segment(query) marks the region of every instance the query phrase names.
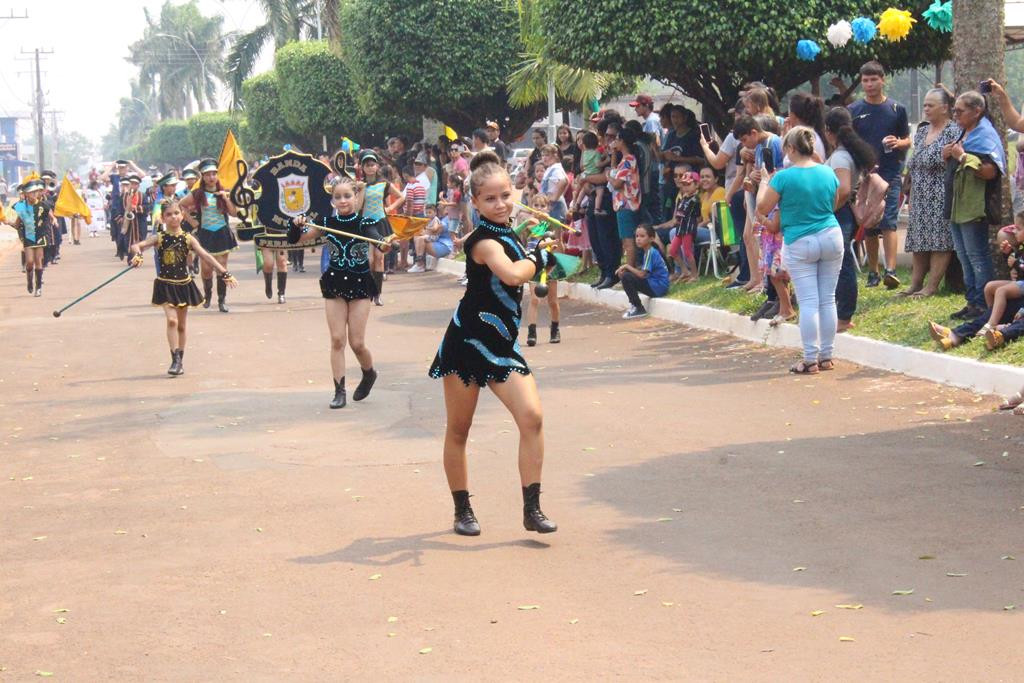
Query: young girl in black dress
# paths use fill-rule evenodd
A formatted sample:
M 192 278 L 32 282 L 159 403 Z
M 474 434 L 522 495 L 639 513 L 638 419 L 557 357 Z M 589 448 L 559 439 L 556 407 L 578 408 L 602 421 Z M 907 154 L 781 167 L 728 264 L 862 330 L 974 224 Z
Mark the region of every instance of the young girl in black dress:
M 363 240 L 322 231 L 314 224 L 307 225 L 305 216 L 294 218 L 288 236 L 289 243 L 297 243 L 304 232 L 311 240 L 322 235 L 326 241 L 325 247 L 329 253 L 329 263 L 320 280 L 320 289 L 325 300 L 326 316 L 331 338 L 331 353 L 330 360 L 336 394 L 330 404 L 331 409 L 343 408 L 347 403 L 345 385 L 345 351 L 346 337 L 362 369 L 362 378 L 353 395 L 355 402 L 367 398 L 377 377 L 370 352 L 365 343 L 365 334 L 371 300 L 378 292 L 370 267 L 369 254 L 371 244 Z M 384 238 L 378 231 L 379 221 L 372 219 L 364 219 L 360 211 L 363 185 L 342 174 L 335 182 L 332 189 L 333 215 L 321 219 L 325 227 L 380 240 Z M 375 247 L 385 253 L 390 251 L 390 245 Z
M 443 458 L 445 471 L 455 504 L 454 532 L 463 535 L 479 535 L 480 527 L 469 502 L 466 446 L 481 387 L 489 387 L 512 414 L 520 433 L 518 462 L 524 502 L 524 528 L 544 534 L 556 531 L 557 525 L 546 517 L 539 507 L 540 483 L 544 452 L 541 405 L 536 385 L 517 342 L 523 286 L 547 263 L 548 254 L 541 243 L 529 253 L 522 247 L 508 223 L 514 207 L 511 179 L 495 153 L 489 150 L 478 153 L 471 164 L 471 199 L 481 217 L 476 229 L 465 241 L 467 288 L 442 341 L 429 373 L 432 378 L 443 378 L 447 420 Z
M 235 287 L 237 283 L 224 266 L 206 251 L 199 243 L 198 239 L 182 230 L 183 211 L 177 199 L 170 199 L 162 202 L 160 210 L 163 229 L 142 241 L 130 245 L 131 265 L 138 267 L 143 263 L 141 252 L 150 247 L 156 247 L 159 276 L 154 280 L 152 304 L 164 307 L 167 325 L 166 331 L 171 354 L 172 362 L 167 372 L 171 375 L 183 374 L 183 356 L 186 339 L 186 321 L 189 308 L 201 305 L 205 301 L 194 282 L 189 270 L 190 252 L 194 253 L 213 270 L 217 272 L 226 286 Z

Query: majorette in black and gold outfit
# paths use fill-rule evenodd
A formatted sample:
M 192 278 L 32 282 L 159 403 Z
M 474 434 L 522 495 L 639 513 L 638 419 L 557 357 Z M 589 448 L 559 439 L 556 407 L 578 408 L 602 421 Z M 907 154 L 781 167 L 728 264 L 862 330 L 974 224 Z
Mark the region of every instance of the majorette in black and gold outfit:
M 497 240 L 511 261 L 545 259 L 546 253 L 538 250 L 528 255 L 510 227 L 496 224 L 481 218 L 476 229 L 465 241 L 467 286 L 465 294 L 458 306 L 443 338 L 429 372 L 430 377 L 438 378 L 455 373 L 467 386 L 473 381 L 482 388 L 490 381 L 505 382 L 513 371 L 527 376 L 530 371 L 522 354 L 517 338 L 521 315 L 522 286 L 513 287 L 502 282 L 487 265 L 477 263 L 470 257 L 474 246 L 485 239 Z
M 370 270 L 369 251 L 371 244 L 363 240 L 338 235 L 324 231 L 323 235 L 329 254 L 329 263 L 319 282 L 323 298 L 341 298 L 347 301 L 372 298 L 377 295 L 378 291 Z M 309 223 L 314 227 L 324 227 L 359 235 L 377 240 L 384 240 L 377 228 L 377 221 L 365 219 L 358 213 L 345 216 L 332 215 L 320 219 L 319 223 Z M 303 230 L 293 224 L 288 237 L 290 243 L 297 243 Z
M 188 268 L 188 259 L 190 251 L 190 241 L 197 238 L 182 231 L 174 234 L 161 230 L 156 237 L 157 241 L 155 246 L 160 275 L 154 281 L 152 301 L 153 305 L 168 305 L 176 307 L 196 307 L 203 303 L 204 299 L 194 282 Z

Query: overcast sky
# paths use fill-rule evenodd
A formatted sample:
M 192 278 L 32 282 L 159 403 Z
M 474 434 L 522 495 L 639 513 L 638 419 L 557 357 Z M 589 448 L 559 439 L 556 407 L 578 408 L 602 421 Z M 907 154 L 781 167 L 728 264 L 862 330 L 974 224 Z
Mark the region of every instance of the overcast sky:
M 157 17 L 164 0 L 48 0 L 32 3 L 16 0 L 0 0 L 0 16 L 21 15 L 27 10 L 29 18 L 0 20 L 0 31 L 4 37 L 0 44 L 3 66 L 0 70 L 0 113 L 6 116 L 28 115 L 30 111 L 30 62 L 17 61 L 31 56 L 20 53 L 37 47 L 55 51 L 42 62 L 44 93 L 47 108 L 63 111 L 58 122 L 64 130 L 77 130 L 97 142 L 117 116 L 119 98 L 130 93 L 129 81 L 137 72 L 125 59 L 129 44 L 140 38 L 146 24 L 143 7 Z M 203 15 L 223 15 L 225 31 L 250 29 L 264 21 L 258 0 L 198 0 Z M 268 49 L 258 70 L 269 68 L 271 56 Z M 19 123 L 19 132 L 24 135 L 31 129 L 27 120 Z M 182 4 L 182 0 L 172 0 L 173 4 Z

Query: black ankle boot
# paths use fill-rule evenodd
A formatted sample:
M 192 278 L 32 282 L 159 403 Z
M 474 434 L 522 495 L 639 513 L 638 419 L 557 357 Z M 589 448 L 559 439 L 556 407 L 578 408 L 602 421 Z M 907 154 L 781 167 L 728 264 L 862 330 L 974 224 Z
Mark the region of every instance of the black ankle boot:
M 344 408 L 347 403 L 345 385 L 345 378 L 343 377 L 339 380 L 334 380 L 335 390 L 335 394 L 333 399 L 329 405 L 331 409 L 337 409 Z
M 264 272 L 265 288 L 265 295 L 267 299 L 271 299 L 273 295 L 272 281 L 273 281 L 273 272 Z
M 277 277 L 277 285 L 278 303 L 281 304 L 285 303 L 285 296 L 287 277 L 288 276 L 287 272 L 278 272 Z
M 31 294 L 34 290 L 34 277 L 33 270 L 26 269 L 27 291 Z
M 363 370 L 362 378 L 353 395 L 353 401 L 361 401 L 368 396 L 378 376 L 375 370 L 371 368 Z
M 559 322 L 556 321 L 551 323 L 550 328 L 550 343 L 555 344 L 560 343 L 560 339 Z
M 203 278 L 204 299 L 203 306 L 204 310 L 210 308 L 213 289 L 213 282 L 212 278 Z
M 530 348 L 531 347 L 535 346 L 537 342 L 537 337 L 536 326 L 537 325 L 533 324 L 528 325 L 527 344 Z
M 177 376 L 183 374 L 183 367 L 182 363 L 183 357 L 183 349 L 177 349 L 171 352 L 172 358 L 172 364 L 168 370 L 168 374 Z
M 184 372 L 183 365 L 183 359 L 184 349 L 177 349 L 177 357 L 178 361 L 176 374 L 181 376 Z
M 455 506 L 453 529 L 457 535 L 478 536 L 480 533 L 480 527 L 469 501 L 470 496 L 467 490 L 451 491 Z
M 34 296 L 41 296 L 43 273 L 43 269 L 35 269 L 35 289 Z
M 217 282 L 218 304 L 218 310 L 223 313 L 228 313 L 229 309 L 226 304 L 227 282 L 222 278 L 218 278 Z
M 535 531 L 539 533 L 550 533 L 557 531 L 557 524 L 548 519 L 541 510 L 539 505 L 540 487 L 540 482 L 522 488 L 524 504 L 524 528 L 529 531 Z

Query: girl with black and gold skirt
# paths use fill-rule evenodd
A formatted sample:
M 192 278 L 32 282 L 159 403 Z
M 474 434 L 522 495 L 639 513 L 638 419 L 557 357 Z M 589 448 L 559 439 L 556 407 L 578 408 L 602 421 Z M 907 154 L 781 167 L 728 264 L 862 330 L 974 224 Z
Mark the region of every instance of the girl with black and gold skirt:
M 161 215 L 164 229 L 142 241 L 131 245 L 132 265 L 138 267 L 143 263 L 141 252 L 150 247 L 155 247 L 159 266 L 159 275 L 154 281 L 152 304 L 164 307 L 167 325 L 166 332 L 171 354 L 172 362 L 167 372 L 171 375 L 183 374 L 183 356 L 186 339 L 186 321 L 189 308 L 203 304 L 204 300 L 194 282 L 188 267 L 190 252 L 194 253 L 213 270 L 217 271 L 225 286 L 235 287 L 237 282 L 224 267 L 199 244 L 198 239 L 182 230 L 183 212 L 178 200 L 171 199 L 162 202 Z
M 367 398 L 377 377 L 370 352 L 365 343 L 365 332 L 370 310 L 370 300 L 379 293 L 370 268 L 369 256 L 371 244 L 364 240 L 323 231 L 315 224 L 307 224 L 305 215 L 294 218 L 288 234 L 289 243 L 295 244 L 305 233 L 311 240 L 323 235 L 329 255 L 329 263 L 320 280 L 320 288 L 325 301 L 326 316 L 331 338 L 330 360 L 335 393 L 329 408 L 340 409 L 347 404 L 345 385 L 345 350 L 346 340 L 353 350 L 362 371 L 362 378 L 353 395 L 355 402 Z M 378 221 L 364 219 L 359 211 L 361 205 L 363 185 L 343 174 L 335 182 L 332 188 L 333 215 L 322 218 L 323 227 L 377 240 L 384 239 L 377 230 Z M 390 251 L 389 245 L 375 247 L 383 253 Z
M 461 535 L 479 535 L 481 529 L 469 502 L 466 446 L 481 388 L 488 387 L 510 412 L 520 432 L 518 462 L 524 505 L 523 528 L 544 534 L 556 531 L 558 526 L 539 509 L 540 483 L 544 454 L 541 405 L 537 387 L 517 340 L 522 313 L 521 306 L 523 286 L 548 264 L 547 243 L 541 243 L 527 253 L 508 224 L 514 205 L 511 181 L 503 163 L 492 150 L 478 153 L 471 163 L 470 185 L 473 204 L 480 216 L 479 224 L 465 242 L 467 289 L 448 327 L 429 372 L 432 378 L 443 378 L 447 421 L 443 454 L 444 467 L 455 506 L 454 532 Z

